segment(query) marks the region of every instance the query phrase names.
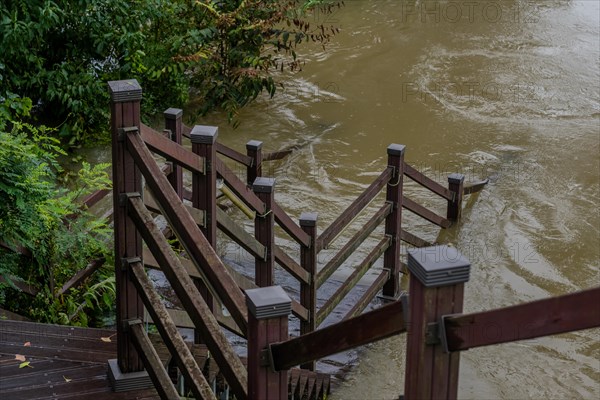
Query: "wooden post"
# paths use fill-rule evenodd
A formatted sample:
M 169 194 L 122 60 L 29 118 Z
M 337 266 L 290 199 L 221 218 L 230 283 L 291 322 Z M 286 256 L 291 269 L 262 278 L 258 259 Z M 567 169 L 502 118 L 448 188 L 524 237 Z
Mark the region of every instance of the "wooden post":
M 254 140 L 250 140 L 246 145 L 247 155 L 251 157 L 253 161 L 251 165 L 247 167 L 247 184 L 252 185 L 257 177 L 262 176 L 262 148 L 263 142 Z
M 291 312 L 291 300 L 282 288 L 278 286 L 246 290 L 246 296 L 248 311 L 248 399 L 281 400 L 288 398 L 288 383 L 287 370 L 274 372 L 269 362 L 268 349 L 269 344 L 288 340 L 288 317 Z
M 310 275 L 310 283 L 301 283 L 300 292 L 300 299 L 301 305 L 305 307 L 309 312 L 308 321 L 301 320 L 300 327 L 300 334 L 303 335 L 312 332 L 316 329 L 316 293 L 317 253 L 316 249 L 317 229 L 317 225 L 318 213 L 302 213 L 300 217 L 299 224 L 304 232 L 310 236 L 310 246 L 301 245 L 301 265 Z M 312 361 L 301 365 L 301 368 L 314 371 L 316 362 Z
M 463 174 L 453 173 L 448 176 L 448 180 L 449 190 L 454 193 L 454 201 L 448 201 L 447 210 L 447 219 L 451 221 L 456 222 L 460 219 L 462 210 L 462 205 L 464 186 L 464 181 L 465 177 Z
M 274 279 L 274 267 L 275 263 L 274 250 L 275 243 L 274 240 L 274 225 L 275 221 L 273 211 L 275 179 L 271 178 L 257 177 L 253 184 L 253 190 L 261 201 L 265 202 L 265 213 L 261 215 L 257 213 L 255 219 L 255 237 L 261 244 L 265 246 L 266 254 L 264 259 L 255 258 L 255 283 L 260 287 L 265 287 L 273 285 Z
M 401 229 L 403 188 L 404 162 L 405 145 L 392 144 L 387 148 L 388 160 L 388 167 L 393 168 L 394 172 L 387 185 L 386 201 L 392 206 L 391 213 L 386 217 L 385 228 L 385 234 L 391 238 L 390 246 L 386 250 L 384 254 L 384 268 L 389 270 L 389 277 L 382 290 L 383 297 L 391 299 L 395 299 L 399 296 L 400 280 L 399 273 L 400 275 Z
M 115 269 L 116 289 L 117 361 L 121 374 L 143 370 L 143 362 L 137 351 L 129 334 L 125 321 L 132 319 L 143 319 L 143 313 L 144 309 L 142 301 L 131 278 L 131 272 L 128 260 L 141 259 L 142 251 L 142 238 L 131 219 L 127 213 L 127 194 L 142 193 L 142 176 L 126 146 L 125 136 L 127 131 L 139 131 L 140 123 L 140 105 L 142 97 L 142 90 L 136 79 L 129 80 L 108 82 L 111 99 L 112 164 L 113 187 L 114 227 Z
M 205 174 L 194 173 L 192 177 L 192 203 L 193 207 L 204 211 L 205 220 L 201 230 L 209 243 L 216 251 L 216 236 L 217 228 L 216 205 L 216 169 L 215 165 L 216 155 L 216 148 L 215 144 L 218 136 L 218 127 L 195 125 L 190 134 L 190 138 L 192 143 L 192 151 L 196 154 L 205 158 Z M 199 291 L 205 300 L 210 309 L 214 312 L 215 305 L 213 297 L 205 283 L 198 278 L 195 283 Z M 201 339 L 196 331 L 195 343 L 200 343 Z
M 462 313 L 464 285 L 469 279 L 470 271 L 470 262 L 454 248 L 445 245 L 408 250 L 408 268 L 410 272 L 409 303 L 409 316 L 405 381 L 405 399 L 456 399 L 458 388 L 459 352 L 448 353 L 442 319 L 443 315 Z
M 182 141 L 182 116 L 183 112 L 181 109 L 173 108 L 169 108 L 164 112 L 165 124 L 165 129 L 171 132 L 171 140 L 181 145 Z M 169 176 L 169 181 L 176 192 L 180 199 L 183 199 L 183 171 L 181 166 L 173 162 L 173 168 L 172 172 Z

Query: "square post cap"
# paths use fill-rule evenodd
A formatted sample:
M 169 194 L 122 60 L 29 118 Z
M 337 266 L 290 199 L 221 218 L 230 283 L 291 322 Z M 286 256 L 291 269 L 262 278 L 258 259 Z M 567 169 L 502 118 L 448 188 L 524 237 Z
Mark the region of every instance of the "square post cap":
M 273 193 L 275 184 L 275 179 L 273 178 L 261 177 L 257 177 L 254 182 L 252 188 L 255 193 Z
M 397 144 L 390 144 L 387 149 L 387 154 L 393 156 L 402 156 L 405 150 L 405 145 Z
M 251 140 L 249 141 L 248 141 L 246 145 L 246 149 L 250 151 L 257 151 L 261 149 L 263 145 L 263 141 Z
M 408 250 L 408 270 L 426 287 L 437 287 L 467 282 L 470 277 L 470 261 L 459 252 L 455 247 L 444 245 Z
M 139 101 L 142 99 L 142 89 L 137 80 L 135 79 L 128 79 L 130 80 L 110 81 L 108 82 L 109 90 L 111 97 L 111 101 L 114 103 L 128 102 Z
M 308 227 L 312 227 L 316 226 L 318 218 L 318 213 L 310 212 L 303 212 L 300 217 L 299 220 L 299 225 L 302 226 Z
M 465 175 L 458 173 L 451 173 L 448 177 L 448 182 L 451 183 L 455 184 L 459 184 L 463 183 L 465 179 Z
M 174 108 L 167 108 L 169 109 L 165 110 L 163 114 L 166 119 L 174 120 L 182 117 L 183 111 L 182 109 Z
M 266 287 L 246 290 L 246 302 L 249 312 L 257 319 L 263 319 L 287 316 L 291 313 L 291 299 L 283 289 L 279 286 Z
M 197 144 L 214 144 L 218 136 L 218 127 L 214 126 L 195 125 L 192 130 L 190 134 L 190 138 L 192 143 Z

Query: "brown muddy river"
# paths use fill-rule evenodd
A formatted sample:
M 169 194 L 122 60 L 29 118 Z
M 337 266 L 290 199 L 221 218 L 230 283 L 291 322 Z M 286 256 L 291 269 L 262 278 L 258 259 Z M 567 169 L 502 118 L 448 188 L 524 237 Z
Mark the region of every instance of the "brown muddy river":
M 599 284 L 600 242 L 600 128 L 599 3 L 595 1 L 465 1 L 349 0 L 344 8 L 329 16 L 315 15 L 313 20 L 339 26 L 343 30 L 326 49 L 304 49 L 308 62 L 301 73 L 293 76 L 282 97 L 260 101 L 241 113 L 242 125 L 235 133 L 217 115 L 200 121 L 221 126 L 220 139 L 241 149 L 249 139 L 263 140 L 268 151 L 303 142 L 301 149 L 283 162 L 272 164 L 269 173 L 278 178 L 276 197 L 295 218 L 303 211 L 319 210 L 320 226 L 325 227 L 355 198 L 385 165 L 385 148 L 391 143 L 405 144 L 407 161 L 442 183 L 449 172 L 461 172 L 470 180 L 490 177 L 491 183 L 477 198 L 467 202 L 461 225 L 436 239 L 456 245 L 472 261 L 472 276 L 465 293 L 465 311 L 480 311 L 575 291 Z M 462 355 L 459 397 L 472 399 L 559 398 L 600 398 L 600 338 L 598 329 L 466 351 Z M 403 336 L 368 346 L 331 398 L 338 399 L 393 399 L 403 392 L 405 340 Z M 433 241 L 439 230 L 406 212 L 409 229 Z M 445 206 L 417 187 L 408 186 L 405 191 L 442 212 Z
M 308 61 L 303 71 L 292 76 L 284 92 L 272 100 L 261 99 L 241 113 L 242 126 L 235 131 L 228 127 L 222 115 L 212 115 L 196 123 L 220 126 L 220 141 L 242 150 L 249 139 L 262 140 L 266 152 L 302 143 L 301 148 L 285 160 L 271 163 L 265 172 L 277 178 L 276 198 L 295 219 L 304 211 L 318 211 L 321 231 L 386 167 L 386 148 L 391 142 L 407 145 L 406 160 L 443 184 L 449 172 L 462 172 L 468 181 L 489 177 L 491 181 L 481 194 L 466 202 L 461 225 L 438 236 L 438 229 L 406 211 L 404 226 L 425 239 L 454 244 L 472 261 L 471 279 L 465 290 L 465 312 L 487 310 L 600 285 L 600 64 L 600 8 L 599 1 L 475 1 L 346 0 L 345 7 L 329 16 L 317 15 L 310 20 L 340 26 L 341 32 L 326 49 L 308 46 L 299 50 Z M 571 398 L 600 399 L 600 333 L 597 329 L 466 351 L 461 356 L 459 397 L 470 399 Z M 358 353 L 341 356 L 337 362 L 354 364 L 330 398 L 335 399 L 393 399 L 403 392 L 405 344 L 404 336 L 369 345 Z M 407 185 L 405 193 L 443 213 L 446 206 L 417 186 Z M 243 256 L 234 248 L 227 248 L 229 261 L 244 263 Z M 351 259 L 337 277 L 349 274 L 353 265 Z M 318 365 L 326 371 L 337 358 Z

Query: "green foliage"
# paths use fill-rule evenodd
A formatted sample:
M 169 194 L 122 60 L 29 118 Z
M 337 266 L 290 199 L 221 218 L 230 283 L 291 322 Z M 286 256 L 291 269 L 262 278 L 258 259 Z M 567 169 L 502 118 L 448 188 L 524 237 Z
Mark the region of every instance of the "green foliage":
M 321 6 L 323 12 L 331 12 L 332 3 L 316 0 L 157 0 L 132 1 L 111 0 L 4 0 L 0 4 L 0 100 L 5 101 L 13 96 L 33 99 L 33 116 L 46 125 L 54 127 L 63 142 L 74 144 L 100 137 L 101 132 L 107 131 L 108 113 L 107 80 L 137 78 L 144 89 L 144 114 L 150 115 L 170 107 L 182 107 L 187 100 L 191 87 L 204 99 L 201 111 L 206 112 L 222 106 L 232 116 L 264 90 L 273 96 L 278 86 L 269 72 L 285 68 L 298 69 L 300 64 L 296 57 L 295 47 L 303 41 L 327 42 L 337 29 L 317 24 L 313 27 L 302 19 L 308 9 Z
M 43 127 L 37 128 L 14 119 L 10 106 L 0 106 L 0 112 L 9 115 L 12 119 L 1 119 L 3 126 L 11 126 L 10 132 L 0 130 L 0 221 L 0 302 L 14 311 L 44 322 L 88 324 L 87 311 L 93 308 L 106 308 L 114 297 L 114 279 L 106 272 L 87 282 L 78 290 L 59 295 L 60 287 L 78 271 L 84 268 L 90 260 L 102 256 L 110 258 L 109 240 L 112 232 L 106 224 L 78 206 L 77 198 L 100 188 L 108 188 L 111 182 L 105 172 L 107 164 L 101 164 L 94 167 L 84 163 L 78 174 L 77 185 L 69 190 L 56 185 L 57 175 L 62 171 L 56 159 L 63 153 L 56 138 L 49 137 L 49 130 Z M 33 299 L 16 287 L 24 285 L 39 291 Z M 12 101 L 25 105 L 23 111 L 17 107 L 17 112 L 27 115 L 27 101 Z

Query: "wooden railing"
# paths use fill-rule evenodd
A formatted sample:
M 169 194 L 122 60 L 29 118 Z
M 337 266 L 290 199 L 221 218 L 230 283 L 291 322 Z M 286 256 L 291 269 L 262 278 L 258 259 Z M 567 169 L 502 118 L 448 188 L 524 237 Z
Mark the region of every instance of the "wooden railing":
M 173 311 L 165 309 L 145 272 L 145 267 L 162 270 L 196 330 L 195 342 L 205 344 L 215 359 L 227 383 L 238 399 L 251 398 L 261 384 L 254 381 L 263 365 L 261 331 L 272 329 L 262 321 L 252 297 L 245 298 L 243 290 L 257 290 L 274 285 L 275 263 L 279 265 L 300 283 L 300 301 L 289 300 L 289 309 L 300 321 L 301 335 L 325 335 L 316 329 L 382 256 L 383 267 L 374 281 L 346 315 L 343 323 L 358 324 L 396 312 L 397 305 L 363 316 L 359 316 L 378 293 L 393 301 L 399 297 L 400 275 L 407 267 L 401 263 L 400 246 L 402 240 L 420 248 L 430 244 L 402 228 L 402 208 L 411 211 L 443 228 L 448 227 L 460 217 L 464 177 L 452 175 L 447 189 L 417 171 L 404 161 L 405 147 L 395 144 L 388 147 L 388 164 L 376 180 L 328 227 L 318 236 L 316 213 L 304 212 L 296 223 L 275 200 L 275 179 L 262 176 L 262 163 L 290 154 L 286 151 L 262 155 L 262 142 L 249 141 L 245 155 L 218 142 L 218 128 L 197 125 L 190 129 L 182 124 L 182 110 L 170 109 L 165 112 L 165 131 L 160 133 L 140 122 L 141 89 L 135 80 L 111 82 L 113 151 L 113 191 L 117 293 L 118 364 L 122 372 L 140 371 L 145 364 L 156 385 L 167 385 L 167 378 L 140 327 L 145 307 L 183 374 L 190 389 L 198 398 L 208 396 L 206 379 L 199 374 L 193 357 L 176 332 Z M 361 244 L 384 222 L 385 227 L 383 236 L 322 307 L 317 309 L 316 292 L 356 251 Z M 255 273 L 253 282 L 223 263 L 216 252 L 218 228 L 255 258 Z M 319 266 L 317 260 L 320 251 L 327 249 L 385 187 L 386 199 L 365 224 L 325 265 Z M 442 197 L 448 204 L 447 217 L 440 216 L 402 195 L 405 175 Z M 222 178 L 225 189 L 232 192 L 247 214 L 254 215 L 254 233 L 248 233 L 217 205 L 217 178 Z M 219 325 L 248 339 L 248 373 L 220 329 Z M 300 259 L 296 260 L 275 244 L 275 225 L 279 226 L 300 248 Z M 241 178 L 220 158 L 219 154 L 241 164 L 247 170 L 245 179 Z M 269 340 L 287 340 L 287 325 L 281 321 Z M 174 252 L 168 241 L 168 237 L 175 237 L 188 255 L 184 258 Z M 312 354 L 301 363 L 302 368 L 314 370 L 316 357 Z M 159 229 L 152 213 L 162 214 L 169 226 Z M 184 170 L 191 175 L 192 189 L 187 189 L 183 183 Z M 162 397 L 172 396 L 174 388 L 164 387 L 161 392 Z M 156 163 L 155 154 L 168 161 L 162 168 Z M 91 205 L 106 193 L 100 193 L 87 199 Z M 191 150 L 181 145 L 185 136 L 191 140 Z M 228 318 L 220 312 L 222 303 L 232 317 Z M 383 335 L 399 328 L 393 322 Z
M 406 348 L 405 392 L 403 399 L 456 399 L 458 394 L 458 375 L 460 351 L 486 346 L 593 328 L 600 327 L 600 315 L 596 306 L 600 300 L 600 287 L 589 289 L 583 291 L 493 310 L 462 315 L 464 284 L 469 280 L 470 262 L 455 249 L 444 245 L 409 251 L 409 268 L 411 273 L 409 295 L 404 295 L 400 300 L 374 310 L 302 336 L 280 341 L 273 340 L 263 344 L 264 358 L 271 361 L 262 368 L 284 373 L 291 367 L 308 364 L 314 360 L 403 333 L 408 332 Z M 278 387 L 277 381 L 267 378 L 267 385 Z

